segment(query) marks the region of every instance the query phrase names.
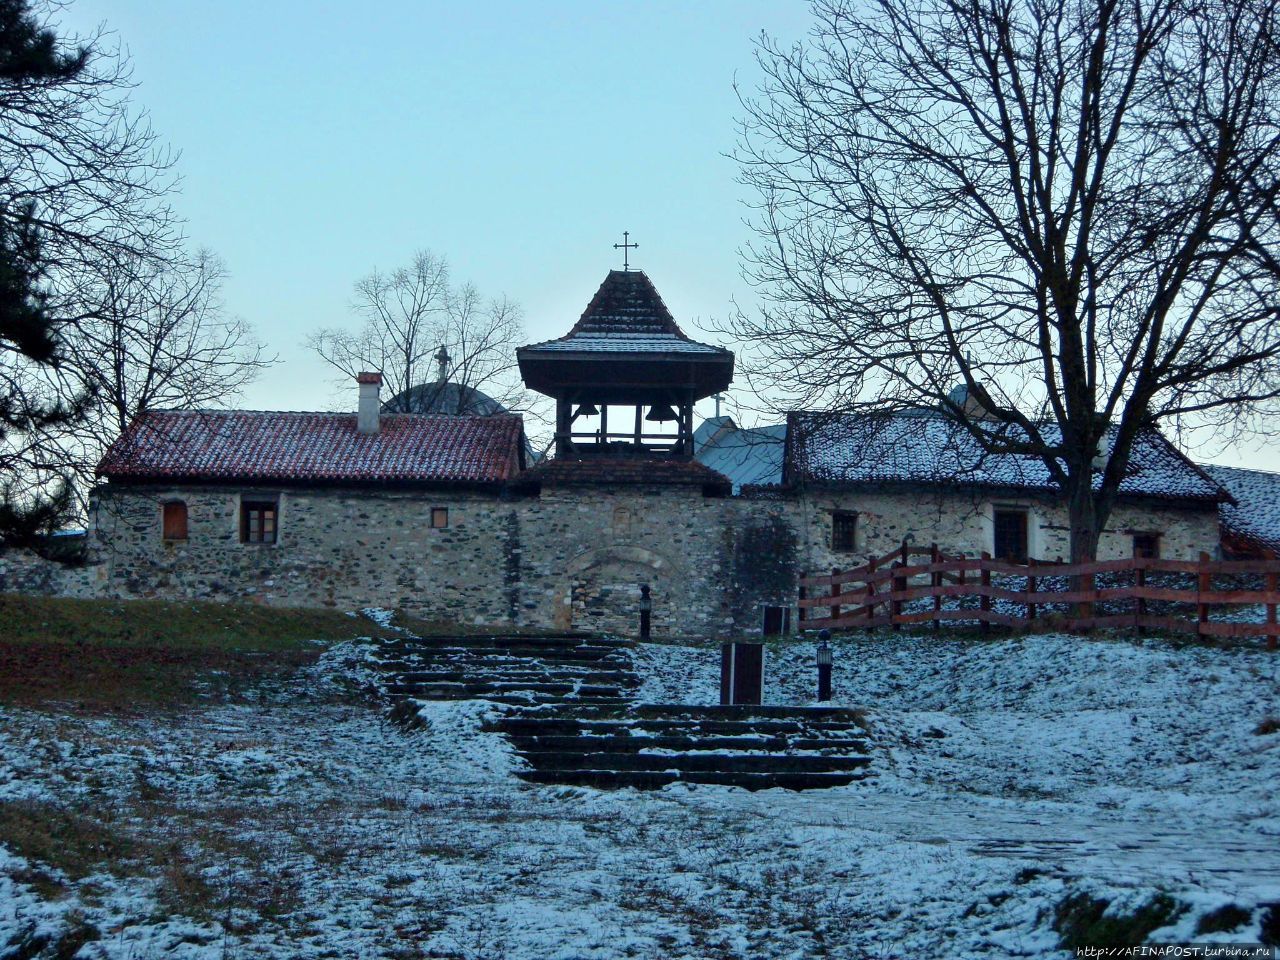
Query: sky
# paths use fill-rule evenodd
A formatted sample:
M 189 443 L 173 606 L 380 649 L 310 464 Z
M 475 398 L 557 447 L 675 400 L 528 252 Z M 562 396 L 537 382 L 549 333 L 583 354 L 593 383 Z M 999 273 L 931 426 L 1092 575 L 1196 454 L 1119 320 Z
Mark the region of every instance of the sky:
M 230 311 L 248 320 L 281 361 L 245 393 L 242 405 L 266 409 L 327 409 L 356 395 L 301 344 L 316 327 L 357 326 L 350 307 L 354 282 L 374 269 L 391 270 L 425 247 L 449 258 L 455 280 L 472 282 L 486 295 L 507 295 L 523 306 L 529 342 L 561 336 L 573 325 L 609 269 L 622 264 L 614 245 L 626 230 L 638 245 L 631 262 L 647 272 L 687 333 L 708 341 L 698 328 L 753 295 L 740 276 L 738 250 L 749 237 L 732 150 L 737 109 L 734 78 L 754 86 L 753 41 L 763 31 L 798 40 L 808 28 L 808 8 L 797 0 L 689 0 L 685 2 L 400 2 L 357 4 L 168 0 L 73 0 L 60 19 L 65 27 L 84 32 L 103 23 L 132 56 L 136 103 L 148 111 L 155 129 L 179 151 L 182 191 L 175 204 L 194 244 L 214 250 L 229 268 L 224 298 Z
M 72 0 L 59 17 L 64 33 L 109 28 L 131 56 L 136 102 L 180 155 L 181 194 L 174 201 L 194 245 L 210 248 L 227 264 L 226 306 L 251 323 L 279 361 L 238 402 L 254 409 L 342 409 L 354 407 L 356 394 L 302 344 L 308 333 L 322 327 L 355 327 L 351 287 L 373 269 L 393 270 L 423 247 L 449 258 L 455 280 L 472 282 L 486 295 L 510 297 L 523 307 L 528 342 L 567 333 L 610 268 L 622 266 L 615 244 L 626 229 L 638 246 L 631 263 L 647 272 L 687 334 L 734 348 L 705 327 L 757 298 L 740 274 L 750 193 L 737 182 L 732 152 L 739 106 L 734 82 L 750 93 L 760 76 L 752 51 L 762 31 L 786 41 L 802 39 L 811 22 L 802 0 L 526 0 L 401 0 L 338 4 L 284 0 Z M 1251 445 L 1199 454 L 1218 462 L 1280 469 L 1280 454 Z M 696 408 L 701 417 L 713 413 L 709 399 Z

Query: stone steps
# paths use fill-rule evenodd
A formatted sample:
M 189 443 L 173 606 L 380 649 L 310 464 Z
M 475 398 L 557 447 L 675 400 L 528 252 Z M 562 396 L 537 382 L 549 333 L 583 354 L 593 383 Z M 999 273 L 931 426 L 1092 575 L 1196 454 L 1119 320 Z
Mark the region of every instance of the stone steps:
M 620 686 L 630 686 L 638 683 L 638 678 L 630 671 L 612 669 L 608 670 L 534 669 L 508 670 L 492 670 L 488 668 L 468 670 L 425 670 L 415 669 L 396 671 L 397 681 L 403 683 L 465 683 L 487 680 L 490 676 L 501 677 L 503 682 L 573 682 L 586 679 L 593 683 L 604 683 Z
M 622 698 L 623 692 L 619 686 L 567 682 L 493 681 L 476 680 L 468 682 L 443 683 L 433 682 L 394 682 L 386 685 L 385 690 L 393 696 L 403 696 L 424 699 L 475 699 L 484 698 L 491 694 L 518 694 L 522 692 L 553 697 L 585 697 L 603 700 L 616 700 Z
M 758 754 L 738 751 L 712 752 L 697 751 L 652 753 L 634 752 L 614 752 L 548 751 L 526 755 L 538 770 L 577 771 L 585 770 L 644 771 L 678 770 L 683 774 L 709 771 L 713 772 L 784 773 L 834 773 L 861 769 L 870 763 L 870 757 L 802 753 L 790 754 Z
M 822 735 L 828 740 L 848 736 L 856 738 L 864 735 L 861 728 L 834 721 L 780 720 L 753 721 L 747 727 L 741 720 L 693 720 L 682 718 L 661 719 L 649 718 L 643 727 L 648 734 L 733 736 L 737 735 L 800 736 Z M 503 732 L 533 735 L 552 734 L 583 736 L 627 735 L 634 727 L 624 719 L 595 720 L 549 713 L 545 717 L 515 716 L 508 721 L 512 725 Z
M 793 738 L 774 736 L 656 736 L 624 735 L 618 736 L 596 735 L 524 735 L 508 733 L 508 737 L 522 753 L 553 752 L 587 748 L 594 752 L 608 753 L 653 750 L 684 752 L 709 751 L 733 751 L 747 753 L 777 753 L 791 749 L 816 752 L 867 749 L 866 739 L 851 738 L 834 741 L 830 738 Z
M 535 706 L 570 702 L 605 707 L 620 704 L 627 692 L 641 682 L 631 668 L 631 641 L 581 634 L 560 634 L 531 636 L 493 634 L 428 638 L 402 638 L 384 642 L 375 654 L 388 678 L 383 690 L 393 699 L 483 699 L 512 705 Z
M 516 711 L 494 721 L 492 727 L 507 735 L 529 766 L 518 774 L 529 782 L 613 788 L 655 789 L 676 781 L 737 786 L 753 790 L 778 787 L 797 790 L 847 785 L 868 775 L 872 761 L 868 732 L 861 712 L 839 708 L 694 706 L 688 705 L 628 705 L 608 702 L 581 706 L 570 704 Z
M 600 666 L 611 667 L 629 664 L 631 659 L 614 651 L 605 654 L 549 651 L 545 649 L 516 654 L 505 651 L 486 651 L 482 649 L 447 648 L 440 650 L 388 655 L 380 657 L 381 662 L 391 667 L 399 666 L 407 669 L 426 663 L 460 663 L 518 668 L 533 663 L 552 663 L 557 665 L 587 667 Z
M 549 785 L 571 785 L 610 789 L 629 788 L 650 790 L 661 788 L 675 782 L 730 786 L 753 790 L 779 788 L 797 791 L 845 786 L 864 778 L 860 775 L 852 773 L 744 773 L 707 771 L 691 773 L 679 770 L 651 771 L 583 770 L 574 772 L 533 770 L 522 772 L 519 776 L 528 782 Z
M 632 667 L 631 641 L 576 634 L 532 637 L 508 635 L 457 636 L 387 641 L 377 653 L 387 679 L 384 690 L 397 704 L 392 713 L 412 714 L 414 699 L 480 699 L 512 707 L 489 727 L 507 736 L 529 766 L 518 774 L 529 783 L 655 789 L 677 781 L 758 789 L 817 789 L 850 784 L 868 775 L 872 761 L 865 721 L 857 710 L 823 707 L 663 705 L 631 704 L 628 699 L 641 682 Z

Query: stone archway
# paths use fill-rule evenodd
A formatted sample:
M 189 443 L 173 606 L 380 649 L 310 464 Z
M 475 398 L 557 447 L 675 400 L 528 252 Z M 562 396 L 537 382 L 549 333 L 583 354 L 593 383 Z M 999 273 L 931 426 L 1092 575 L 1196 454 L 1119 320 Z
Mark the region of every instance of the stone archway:
M 646 548 L 626 545 L 610 545 L 589 550 L 572 559 L 566 567 L 568 582 L 567 594 L 570 625 L 573 630 L 609 632 L 631 635 L 638 634 L 641 586 L 647 584 L 651 587 L 652 609 L 652 630 L 656 634 L 673 632 L 674 612 L 670 603 L 671 585 L 679 581 L 681 570 L 670 558 Z

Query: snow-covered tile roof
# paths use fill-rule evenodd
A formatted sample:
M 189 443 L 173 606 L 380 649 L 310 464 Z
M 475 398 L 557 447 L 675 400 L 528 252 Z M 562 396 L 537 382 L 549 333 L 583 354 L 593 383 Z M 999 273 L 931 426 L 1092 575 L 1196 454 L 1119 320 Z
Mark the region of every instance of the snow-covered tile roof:
M 531 345 L 523 349 L 562 352 L 612 353 L 668 353 L 717 355 L 726 352 L 720 348 L 668 335 L 618 333 L 588 334 L 571 334 L 563 338 Z
M 623 271 L 611 270 L 571 331 L 565 337 L 521 347 L 520 352 L 540 352 L 631 353 L 651 355 L 662 353 L 728 355 L 725 349 L 692 341 L 683 333 L 651 281 L 642 270 Z
M 879 482 L 940 483 L 1040 490 L 1057 490 L 1045 464 L 1034 456 L 986 453 L 969 433 L 941 415 L 915 414 L 843 415 L 792 413 L 788 419 L 786 481 L 843 484 Z M 1129 469 L 1120 486 L 1121 494 L 1214 501 L 1225 499 L 1227 495 L 1213 480 L 1172 446 L 1157 430 L 1147 430 L 1135 440 Z
M 197 481 L 501 483 L 509 479 L 517 462 L 523 421 L 516 415 L 469 416 L 382 414 L 378 434 L 360 434 L 355 414 L 295 412 L 230 411 L 152 411 L 141 416 L 109 447 L 96 473 L 113 480 L 142 479 Z
M 1230 532 L 1268 550 L 1280 552 L 1280 474 L 1265 471 L 1204 464 L 1203 468 L 1236 499 L 1236 504 L 1222 503 L 1219 509 L 1223 527 Z

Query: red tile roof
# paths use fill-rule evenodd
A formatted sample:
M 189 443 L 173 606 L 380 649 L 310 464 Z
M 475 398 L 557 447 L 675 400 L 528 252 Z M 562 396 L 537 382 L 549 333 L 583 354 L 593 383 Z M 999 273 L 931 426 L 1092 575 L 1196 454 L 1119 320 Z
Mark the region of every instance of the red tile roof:
M 113 480 L 304 482 L 464 483 L 495 484 L 506 482 L 519 468 L 522 419 L 514 415 L 468 416 L 382 414 L 378 434 L 360 434 L 355 414 L 239 411 L 153 411 L 139 417 L 108 449 L 97 469 L 97 475 Z

